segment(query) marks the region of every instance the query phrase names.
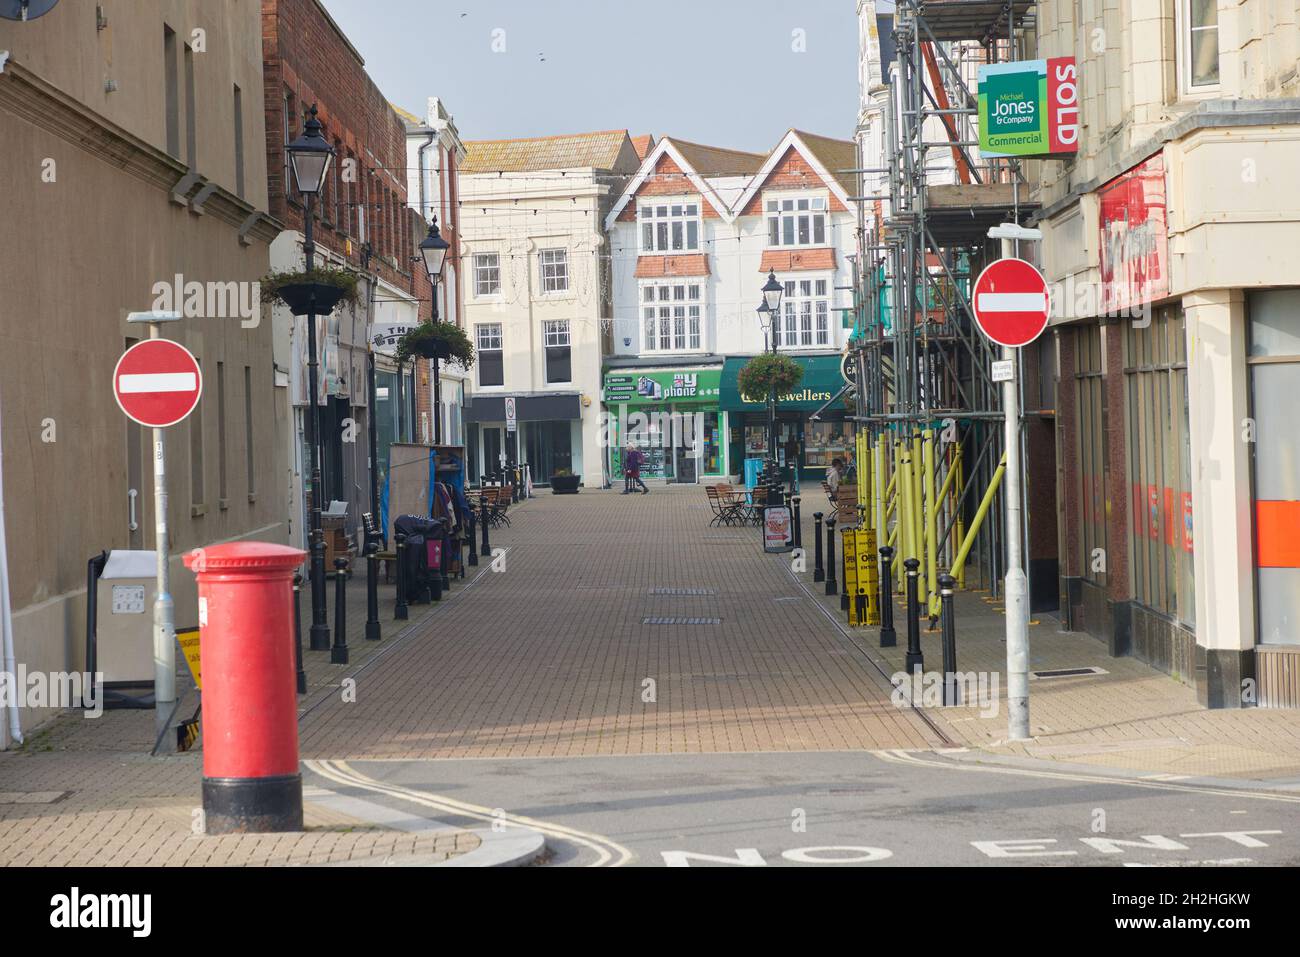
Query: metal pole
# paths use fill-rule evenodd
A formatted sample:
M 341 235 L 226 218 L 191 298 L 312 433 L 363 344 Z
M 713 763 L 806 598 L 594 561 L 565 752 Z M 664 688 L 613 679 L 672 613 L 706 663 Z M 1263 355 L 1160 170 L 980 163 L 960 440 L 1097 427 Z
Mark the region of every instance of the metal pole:
M 1019 382 L 1019 348 L 1002 347 L 1002 357 L 1012 361 L 1013 379 L 1003 383 L 1005 418 L 1004 446 L 1006 462 L 1004 497 L 1005 509 L 1006 572 L 1005 589 L 1008 719 L 1008 736 L 1010 740 L 1025 740 L 1030 737 L 1028 669 L 1028 581 L 1023 567 L 1022 532 Z M 1012 239 L 1002 238 L 1003 258 L 1012 256 Z
M 801 512 L 800 508 L 801 498 L 799 495 L 793 495 L 791 499 L 793 514 L 793 546 L 802 550 L 801 527 Z
M 403 533 L 399 532 L 394 535 L 395 546 L 396 588 L 394 615 L 394 620 L 406 620 L 410 617 L 406 595 L 406 547 L 405 543 L 406 537 Z
M 881 567 L 881 571 L 879 580 L 881 625 L 879 639 L 879 647 L 896 647 L 896 634 L 893 618 L 892 585 L 892 560 L 895 550 L 887 545 L 879 548 Z
M 346 595 L 347 573 L 349 562 L 347 558 L 341 556 L 334 559 L 334 565 L 336 570 L 335 619 L 334 643 L 331 649 L 331 664 L 348 664 L 349 654 L 346 638 Z
M 826 557 L 825 580 L 825 595 L 832 596 L 837 595 L 840 590 L 836 581 L 835 546 L 835 528 L 836 520 L 833 513 L 825 522 L 826 534 Z
M 169 586 L 168 495 L 166 481 L 165 429 L 153 428 L 154 451 L 156 590 L 153 634 L 155 725 L 156 754 L 174 753 L 176 745 L 175 737 L 167 733 L 176 701 L 174 634 L 174 605 Z M 150 326 L 150 339 L 161 338 L 160 324 L 153 322 Z
M 943 673 L 942 702 L 945 707 L 958 704 L 956 672 L 955 624 L 954 615 L 954 589 L 957 581 L 950 575 L 945 573 L 937 577 L 942 610 L 942 663 Z
M 310 451 L 312 502 L 310 513 L 310 578 L 312 594 L 312 624 L 310 629 L 309 646 L 312 650 L 326 650 L 330 648 L 325 573 L 325 548 L 321 523 L 322 482 L 318 444 L 320 436 L 319 407 L 317 396 L 318 373 L 315 298 L 311 296 L 307 317 L 308 349 L 308 440 Z M 306 193 L 304 197 L 305 213 L 304 252 L 306 270 L 309 274 L 314 264 L 314 240 L 312 215 L 312 194 Z
M 825 573 L 823 561 L 822 531 L 823 513 L 819 511 L 814 513 L 814 569 L 813 582 L 825 582 Z
M 906 581 L 907 650 L 905 660 L 906 669 L 910 674 L 917 670 L 923 669 L 923 657 L 920 641 L 918 596 L 917 592 L 920 561 L 909 557 L 904 562 Z

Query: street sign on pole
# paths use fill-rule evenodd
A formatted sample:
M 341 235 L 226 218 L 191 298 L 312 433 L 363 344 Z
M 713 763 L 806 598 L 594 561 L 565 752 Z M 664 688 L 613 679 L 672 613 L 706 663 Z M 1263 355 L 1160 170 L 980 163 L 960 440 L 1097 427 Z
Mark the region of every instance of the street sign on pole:
M 984 335 L 997 344 L 1010 347 L 1024 346 L 1038 338 L 1046 328 L 1050 312 L 1050 297 L 1046 281 L 1039 271 L 1029 263 L 1015 258 L 1003 258 L 992 263 L 981 272 L 974 286 L 973 305 L 976 320 Z
M 990 227 L 989 238 L 1001 240 L 1003 258 L 987 266 L 977 279 L 972 296 L 976 321 L 984 335 L 1002 346 L 1003 369 L 995 377 L 1002 384 L 1005 415 L 1004 439 L 1006 468 L 1004 489 L 1006 558 L 1005 595 L 1007 675 L 1008 737 L 1012 741 L 1030 739 L 1028 666 L 1029 660 L 1029 593 L 1023 558 L 1022 460 L 1018 358 L 1019 348 L 1036 340 L 1046 328 L 1050 312 L 1050 297 L 1045 279 L 1032 265 L 1013 256 L 1017 241 L 1041 239 L 1041 231 L 1012 224 Z
M 197 360 L 183 345 L 160 338 L 161 323 L 180 320 L 176 313 L 142 312 L 128 315 L 128 323 L 148 323 L 151 337 L 132 346 L 118 359 L 113 378 L 114 396 L 122 411 L 135 422 L 152 428 L 155 505 L 155 542 L 157 583 L 153 626 L 155 731 L 154 753 L 174 751 L 176 743 L 168 731 L 176 707 L 174 606 L 169 585 L 166 467 L 164 429 L 185 419 L 197 405 L 202 392 L 202 376 Z
M 120 408 L 132 420 L 147 427 L 165 428 L 183 421 L 196 408 L 202 392 L 202 375 L 197 359 L 183 346 L 167 339 L 147 339 L 134 344 L 119 359 L 113 375 L 114 394 Z
M 507 432 L 515 432 L 517 427 L 517 407 L 515 397 L 507 396 L 504 400 Z

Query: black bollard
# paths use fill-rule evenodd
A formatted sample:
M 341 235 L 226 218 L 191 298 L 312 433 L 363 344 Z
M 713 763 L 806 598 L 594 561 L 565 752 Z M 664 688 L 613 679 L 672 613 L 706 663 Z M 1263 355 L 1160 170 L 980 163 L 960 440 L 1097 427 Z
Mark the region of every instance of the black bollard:
M 468 565 L 476 567 L 478 563 L 477 540 L 477 531 L 475 517 L 472 508 L 468 510 L 465 519 L 465 528 L 469 551 L 468 558 Z
M 815 562 L 813 579 L 815 583 L 825 581 L 825 572 L 823 562 L 822 527 L 823 513 L 819 511 L 814 513 L 814 542 Z
M 331 650 L 331 664 L 347 664 L 349 660 L 348 648 L 346 640 L 346 595 L 348 559 L 341 556 L 334 559 L 336 574 L 336 597 L 334 640 Z
M 879 549 L 881 555 L 880 600 L 881 625 L 879 639 L 879 647 L 896 647 L 896 633 L 893 620 L 892 585 L 892 558 L 895 550 L 889 546 L 884 546 Z
M 910 675 L 917 669 L 923 669 L 923 657 L 920 643 L 919 620 L 920 611 L 917 596 L 919 560 L 911 557 L 903 561 L 906 570 L 907 626 L 908 642 L 905 663 L 906 669 Z
M 801 527 L 800 496 L 795 495 L 791 498 L 793 513 L 793 544 L 795 548 L 802 549 Z
M 825 594 L 832 596 L 837 594 L 839 590 L 836 580 L 835 539 L 835 519 L 832 515 L 825 523 L 826 533 Z
M 842 545 L 840 559 L 840 575 L 841 597 L 840 603 L 841 611 L 848 612 L 850 605 L 850 599 L 848 587 L 846 571 L 848 550 L 847 546 Z
M 491 548 L 489 538 L 489 522 L 488 518 L 489 512 L 488 502 L 486 496 L 480 498 L 480 508 L 481 540 L 480 553 L 484 559 L 490 559 L 491 555 Z
M 956 676 L 956 663 L 954 599 L 955 578 L 946 573 L 938 576 L 937 581 L 941 597 L 942 621 L 943 706 L 950 706 L 958 704 L 958 688 Z
M 396 586 L 396 600 L 394 610 L 394 620 L 408 620 L 409 614 L 406 593 L 406 535 L 398 532 L 394 537 L 395 544 Z
M 516 467 L 510 470 L 511 490 L 511 496 L 512 504 L 517 504 L 519 500 L 518 492 L 519 488 L 518 473 L 518 468 Z
M 294 616 L 294 626 L 297 694 L 303 694 L 307 693 L 307 679 L 303 663 L 303 656 L 301 622 L 301 587 L 305 579 L 300 571 L 295 573 L 293 581 Z
M 371 641 L 378 641 L 382 637 L 379 619 L 378 588 L 378 568 L 379 562 L 378 553 L 381 547 L 377 541 L 371 540 L 365 545 L 367 576 L 367 618 L 365 626 L 365 639 Z

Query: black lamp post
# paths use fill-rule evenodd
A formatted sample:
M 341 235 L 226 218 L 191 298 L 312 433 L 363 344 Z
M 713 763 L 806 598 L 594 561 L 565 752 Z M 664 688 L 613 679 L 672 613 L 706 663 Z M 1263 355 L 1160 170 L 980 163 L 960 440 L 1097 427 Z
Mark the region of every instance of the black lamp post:
M 440 236 L 436 214 L 432 219 L 427 237 L 418 246 L 432 286 L 432 322 L 436 324 L 439 320 L 438 297 L 438 287 L 443 266 L 450 244 Z M 435 356 L 433 363 L 434 381 L 434 445 L 440 445 L 442 441 L 441 430 L 441 405 L 439 372 L 441 357 Z
M 317 395 L 318 375 L 315 298 L 310 299 L 307 317 L 308 351 L 308 395 L 309 407 L 307 422 L 312 494 L 312 506 L 310 516 L 310 577 L 312 593 L 312 620 L 309 645 L 312 650 L 324 650 L 330 647 L 324 560 L 325 548 L 321 522 L 322 483 L 319 452 L 320 428 Z M 320 192 L 335 151 L 320 133 L 322 128 L 314 104 L 310 110 L 303 134 L 287 147 L 296 188 L 304 196 L 304 254 L 306 270 L 309 274 L 314 267 L 314 248 L 312 199 Z
M 785 286 L 775 278 L 774 271 L 769 271 L 768 279 L 762 288 L 763 301 L 757 309 L 760 321 L 768 332 L 769 349 L 772 354 L 776 354 L 778 350 L 778 339 L 780 332 L 780 308 Z M 768 404 L 768 429 L 769 475 L 774 478 L 777 466 L 776 437 L 776 400 L 775 387 L 769 389 Z

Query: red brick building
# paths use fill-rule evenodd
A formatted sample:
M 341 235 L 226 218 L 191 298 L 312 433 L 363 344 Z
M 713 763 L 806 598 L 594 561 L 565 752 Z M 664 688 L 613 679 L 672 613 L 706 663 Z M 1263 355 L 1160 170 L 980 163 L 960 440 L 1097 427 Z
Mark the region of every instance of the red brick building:
M 312 211 L 316 264 L 355 270 L 361 275 L 357 305 L 345 304 L 318 324 L 323 501 L 348 501 L 349 527 L 356 528 L 363 512 L 372 510 L 368 438 L 372 416 L 378 437 L 378 482 L 382 485 L 391 442 L 430 439 L 431 379 L 428 363 L 379 373 L 374 409 L 370 397 L 370 344 L 376 332 L 414 326 L 431 312 L 431 288 L 423 267 L 412 259 L 426 230 L 420 215 L 408 206 L 405 125 L 365 70 L 365 61 L 318 0 L 262 0 L 262 33 L 269 210 L 283 228 L 270 253 L 273 272 L 302 269 L 305 208 L 291 181 L 286 145 L 300 135 L 312 106 L 337 154 Z M 300 542 L 311 495 L 305 427 L 307 356 L 305 320 L 276 309 L 276 373 L 288 389 L 292 436 L 290 450 L 292 540 Z

